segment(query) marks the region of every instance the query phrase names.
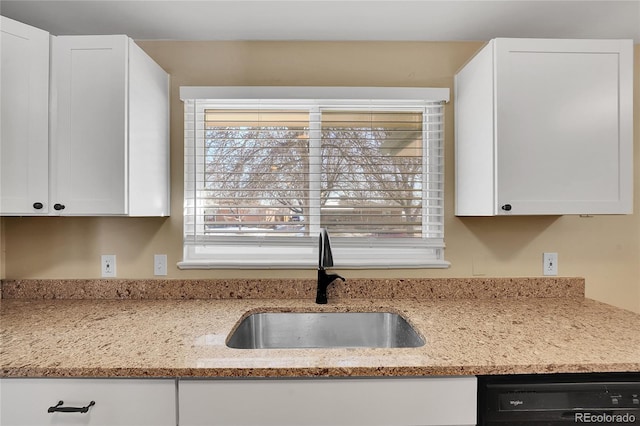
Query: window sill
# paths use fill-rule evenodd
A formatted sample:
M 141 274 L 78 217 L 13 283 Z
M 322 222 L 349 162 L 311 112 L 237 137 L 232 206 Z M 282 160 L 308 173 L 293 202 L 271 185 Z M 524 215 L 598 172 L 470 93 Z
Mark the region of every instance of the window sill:
M 305 262 L 304 263 L 282 262 L 252 262 L 240 261 L 234 262 L 228 261 L 222 262 L 199 260 L 189 260 L 176 263 L 180 270 L 215 269 L 317 269 L 317 264 Z M 380 262 L 360 262 L 356 264 L 335 262 L 333 269 L 445 269 L 450 267 L 450 262 L 444 261 L 428 261 L 430 262 L 414 263 L 381 264 Z

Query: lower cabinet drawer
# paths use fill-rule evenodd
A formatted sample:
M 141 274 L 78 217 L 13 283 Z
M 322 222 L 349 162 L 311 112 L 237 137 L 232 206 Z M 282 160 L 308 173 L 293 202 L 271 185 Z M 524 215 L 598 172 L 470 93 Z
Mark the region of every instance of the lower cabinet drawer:
M 424 377 L 418 378 L 346 378 L 324 379 L 244 379 L 229 380 L 223 379 L 180 379 L 179 384 L 179 426 L 245 425 L 278 426 L 294 425 L 298 426 L 319 425 L 328 426 L 357 425 L 380 426 L 403 425 L 441 426 L 448 425 L 476 425 L 476 405 L 477 385 L 475 377 Z
M 175 379 L 63 379 L 5 378 L 0 380 L 0 425 L 5 426 L 82 425 L 103 426 L 176 426 Z M 87 407 L 87 413 L 58 411 L 58 410 Z M 61 406 L 54 408 L 61 401 Z M 92 400 L 94 405 L 89 406 Z

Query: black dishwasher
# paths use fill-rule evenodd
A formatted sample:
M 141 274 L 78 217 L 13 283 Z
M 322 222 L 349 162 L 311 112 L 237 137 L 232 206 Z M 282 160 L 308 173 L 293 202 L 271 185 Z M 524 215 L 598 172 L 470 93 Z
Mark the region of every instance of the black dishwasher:
M 528 375 L 478 376 L 478 425 L 483 426 L 501 425 L 506 426 L 544 425 L 549 426 L 574 424 L 607 425 L 640 425 L 640 372 L 633 373 L 579 374 L 550 374 Z

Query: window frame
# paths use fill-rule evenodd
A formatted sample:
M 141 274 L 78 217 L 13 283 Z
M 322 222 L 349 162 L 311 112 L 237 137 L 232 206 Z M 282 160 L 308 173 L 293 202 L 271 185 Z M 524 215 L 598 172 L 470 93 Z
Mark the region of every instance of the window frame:
M 405 110 L 425 109 L 429 104 L 449 102 L 449 88 L 377 88 L 355 87 L 180 87 L 180 96 L 185 105 L 185 177 L 184 210 L 199 208 L 187 197 L 190 192 L 196 193 L 197 188 L 187 187 L 193 183 L 188 178 L 189 173 L 204 172 L 203 165 L 187 161 L 189 154 L 194 155 L 199 146 L 204 145 L 204 108 L 290 108 L 297 107 L 312 110 L 335 108 L 375 108 Z M 204 240 L 188 241 L 186 232 L 189 215 L 185 213 L 183 227 L 183 261 L 178 263 L 179 269 L 214 269 L 218 268 L 267 269 L 305 269 L 317 266 L 318 251 L 317 236 L 282 238 L 272 242 L 269 238 L 234 236 L 215 236 L 216 244 L 211 244 Z M 442 200 L 440 222 L 442 239 L 429 238 L 420 240 L 385 238 L 383 247 L 379 246 L 380 238 L 332 238 L 332 248 L 336 268 L 359 269 L 424 268 L 446 268 L 451 265 L 444 258 L 444 200 Z M 439 151 L 444 149 L 444 115 L 440 123 Z M 429 148 L 425 145 L 422 152 L 425 159 Z M 442 157 L 440 167 L 443 171 L 444 163 Z M 438 185 L 444 186 L 444 176 Z

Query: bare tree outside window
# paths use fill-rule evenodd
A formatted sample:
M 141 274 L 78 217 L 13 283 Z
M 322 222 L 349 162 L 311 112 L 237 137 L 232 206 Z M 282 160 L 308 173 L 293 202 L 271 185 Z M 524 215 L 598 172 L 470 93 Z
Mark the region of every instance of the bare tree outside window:
M 311 126 L 309 111 L 211 110 L 205 110 L 205 142 L 204 146 L 205 232 L 210 234 L 272 236 L 308 235 L 310 231 L 311 212 L 314 196 L 318 198 L 320 217 L 315 219 L 320 226 L 329 228 L 333 235 L 371 237 L 420 237 L 422 224 L 423 168 L 422 113 L 409 111 L 322 111 L 320 126 Z M 319 175 L 312 170 L 312 152 L 319 152 Z M 319 184 L 319 194 L 313 195 L 313 181 Z

